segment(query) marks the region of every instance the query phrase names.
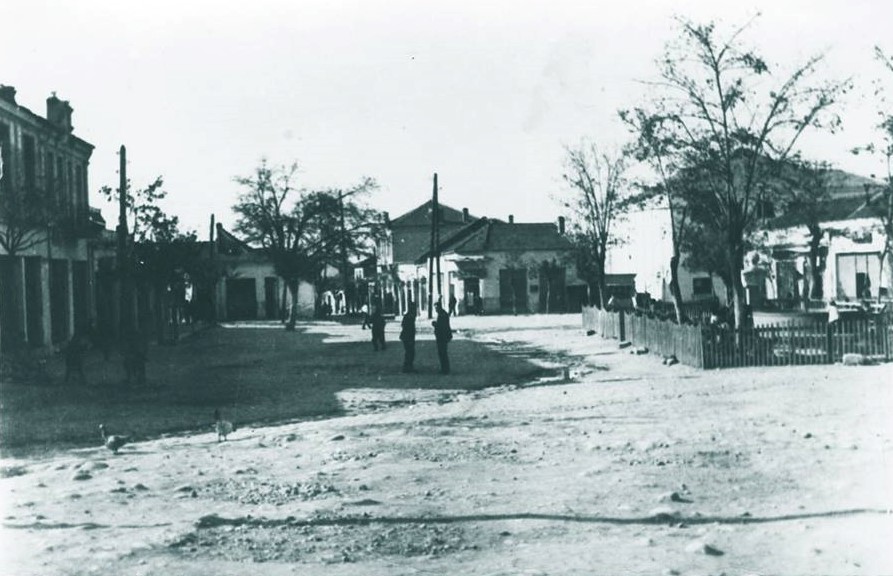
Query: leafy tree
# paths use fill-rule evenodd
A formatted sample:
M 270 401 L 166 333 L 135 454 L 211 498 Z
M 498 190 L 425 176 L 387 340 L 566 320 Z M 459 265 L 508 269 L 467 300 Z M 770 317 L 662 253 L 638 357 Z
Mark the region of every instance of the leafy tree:
M 884 163 L 883 184 L 876 190 L 871 192 L 868 197 L 866 207 L 875 216 L 879 230 L 884 236 L 885 241 L 880 260 L 881 274 L 883 274 L 883 267 L 893 253 L 893 109 L 885 108 L 888 104 L 882 86 L 879 81 L 875 94 L 879 100 L 880 109 L 878 110 L 879 122 L 877 128 L 880 136 L 879 141 L 856 149 L 852 152 L 858 153 L 863 151 L 880 156 Z M 877 45 L 875 51 L 875 57 L 889 73 L 893 75 L 893 56 L 889 56 Z M 891 285 L 893 285 L 893 268 L 889 272 L 891 279 Z M 880 300 L 880 289 L 877 296 Z
M 686 240 L 690 222 L 690 203 L 698 201 L 693 192 L 699 182 L 696 168 L 689 167 L 685 155 L 685 149 L 672 135 L 672 129 L 665 129 L 664 123 L 675 121 L 663 113 L 650 113 L 640 108 L 620 111 L 620 116 L 636 137 L 631 150 L 637 160 L 647 163 L 654 171 L 657 177 L 657 184 L 639 183 L 640 192 L 636 203 L 640 205 L 656 200 L 665 203 L 670 220 L 671 242 L 671 256 L 669 264 L 670 277 L 669 286 L 677 322 L 681 324 L 685 319 L 678 272 L 682 256 L 682 248 Z
M 238 216 L 235 229 L 248 243 L 263 248 L 273 263 L 277 274 L 283 279 L 291 294 L 291 313 L 285 328 L 293 330 L 296 323 L 298 285 L 301 280 L 315 283 L 319 288 L 327 280 L 324 274 L 325 264 L 341 262 L 342 282 L 347 271 L 344 264 L 348 255 L 367 243 L 380 226 L 378 214 L 360 205 L 356 200 L 378 187 L 373 179 L 365 178 L 349 190 L 329 189 L 313 191 L 298 187 L 297 178 L 299 168 L 297 164 L 273 167 L 263 159 L 252 175 L 236 177 L 234 181 L 242 187 L 243 191 L 233 209 Z
M 803 160 L 798 155 L 780 169 L 777 181 L 773 186 L 774 190 L 773 196 L 782 214 L 797 214 L 797 223 L 802 223 L 808 231 L 807 286 L 804 296 L 813 299 L 821 299 L 823 295 L 823 276 L 826 264 L 820 257 L 821 242 L 826 232 L 822 225 L 828 218 L 831 205 L 831 196 L 833 169 L 831 165 L 825 162 Z M 804 297 L 804 306 L 809 301 Z
M 156 333 L 160 340 L 164 334 L 164 315 L 169 306 L 179 307 L 185 304 L 185 287 L 188 280 L 206 279 L 206 266 L 195 232 L 180 232 L 178 217 L 166 213 L 160 204 L 167 196 L 162 176 L 158 177 L 144 188 L 135 189 L 129 179 L 125 193 L 125 206 L 129 232 L 124 255 L 118 263 L 117 275 L 122 285 L 122 290 L 133 290 L 132 281 L 138 286 L 152 286 L 160 302 L 155 311 Z M 118 191 L 106 186 L 100 189 L 100 194 L 109 202 L 117 201 Z
M 569 186 L 571 197 L 562 204 L 571 211 L 570 234 L 577 245 L 580 253 L 579 268 L 586 281 L 597 288 L 597 297 L 600 307 L 604 308 L 607 302 L 606 275 L 605 266 L 608 249 L 617 242 L 614 232 L 615 219 L 629 207 L 629 188 L 625 175 L 627 170 L 628 158 L 626 152 L 602 153 L 594 143 L 585 143 L 576 148 L 568 149 L 564 179 Z
M 704 181 L 694 190 L 703 193 L 698 203 L 704 206 L 704 226 L 723 238 L 728 279 L 731 283 L 736 325 L 743 325 L 745 294 L 741 277 L 747 238 L 757 220 L 760 197 L 778 162 L 789 157 L 807 128 L 834 130 L 840 121 L 832 111 L 837 99 L 848 86 L 848 82 L 822 82 L 815 79 L 822 56 L 814 56 L 775 83 L 769 62 L 754 50 L 743 46 L 740 37 L 750 24 L 743 26 L 724 38 L 719 38 L 714 23 L 703 25 L 680 19 L 680 36 L 668 44 L 659 64 L 659 81 L 653 83 L 653 89 L 660 91 L 647 111 L 648 116 L 661 117 L 660 138 L 672 142 L 690 167 L 696 167 Z

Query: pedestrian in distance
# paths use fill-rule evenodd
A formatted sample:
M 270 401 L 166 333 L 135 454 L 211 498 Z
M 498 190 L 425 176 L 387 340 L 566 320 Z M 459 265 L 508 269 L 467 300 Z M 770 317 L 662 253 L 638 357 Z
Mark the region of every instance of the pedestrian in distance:
M 457 312 L 457 300 L 455 296 L 451 294 L 449 298 L 449 316 L 456 316 Z
M 415 372 L 414 366 L 415 348 L 416 324 L 416 306 L 414 302 L 410 302 L 401 324 L 401 332 L 399 337 L 403 344 L 404 348 L 404 353 L 403 372 L 408 373 Z
M 452 331 L 450 325 L 449 314 L 438 301 L 436 308 L 437 317 L 433 324 L 438 355 L 442 374 L 449 374 L 450 370 L 450 366 L 448 354 L 448 344 L 452 338 Z
M 373 347 L 375 351 L 386 349 L 385 336 L 385 326 L 386 322 L 379 306 L 374 306 L 370 322 L 372 334 L 372 339 Z
M 834 340 L 840 318 L 839 309 L 835 300 L 831 299 L 828 305 L 828 319 L 826 329 L 826 346 L 828 362 L 832 364 L 835 360 Z
M 361 329 L 364 330 L 371 325 L 371 316 L 369 312 L 369 308 L 367 304 L 364 304 L 361 309 L 361 312 L 363 316 L 363 321 Z

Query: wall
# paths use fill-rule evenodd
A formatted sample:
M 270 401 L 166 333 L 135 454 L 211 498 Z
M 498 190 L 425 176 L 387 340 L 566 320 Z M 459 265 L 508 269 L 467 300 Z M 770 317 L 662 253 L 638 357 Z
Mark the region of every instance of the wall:
M 614 229 L 618 244 L 609 248 L 605 271 L 609 274 L 635 274 L 636 292 L 648 292 L 654 299 L 668 301 L 672 299 L 669 289 L 670 275 L 669 265 L 672 254 L 672 235 L 669 211 L 665 206 L 639 210 L 624 215 L 616 220 Z M 706 272 L 688 269 L 684 264 L 680 264 L 678 271 L 678 278 L 683 300 L 687 302 L 717 297 L 722 305 L 727 302 L 725 284 L 717 277 L 712 277 L 712 295 L 694 295 L 694 279 L 699 278 L 711 278 Z M 681 260 L 685 263 L 685 254 Z

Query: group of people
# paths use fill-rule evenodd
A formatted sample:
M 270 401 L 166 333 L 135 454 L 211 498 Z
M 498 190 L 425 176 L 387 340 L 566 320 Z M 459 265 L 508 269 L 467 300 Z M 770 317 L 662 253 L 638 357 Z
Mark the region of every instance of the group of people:
M 448 344 L 452 339 L 452 331 L 450 323 L 450 313 L 442 307 L 441 302 L 435 304 L 436 318 L 432 323 L 434 331 L 441 373 L 450 374 L 450 363 L 448 353 Z M 403 344 L 404 352 L 403 372 L 408 373 L 414 372 L 417 306 L 415 302 L 410 302 L 401 322 L 401 330 L 399 338 Z M 377 351 L 386 349 L 385 334 L 385 326 L 386 322 L 380 307 L 374 306 L 371 312 L 364 315 L 363 330 L 368 326 L 371 330 L 373 349 Z

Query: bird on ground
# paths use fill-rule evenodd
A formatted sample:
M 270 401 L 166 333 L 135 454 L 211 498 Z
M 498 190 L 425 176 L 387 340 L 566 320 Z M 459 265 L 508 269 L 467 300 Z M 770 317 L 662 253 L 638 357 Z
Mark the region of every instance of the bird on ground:
M 215 425 L 214 425 L 218 438 L 218 442 L 227 440 L 227 436 L 235 430 L 235 426 L 231 422 L 221 419 L 219 410 L 215 409 L 214 413 Z
M 129 442 L 130 438 L 129 436 L 121 435 L 107 435 L 104 424 L 100 424 L 99 427 L 104 444 L 106 447 L 116 454 L 118 453 L 118 449 Z

